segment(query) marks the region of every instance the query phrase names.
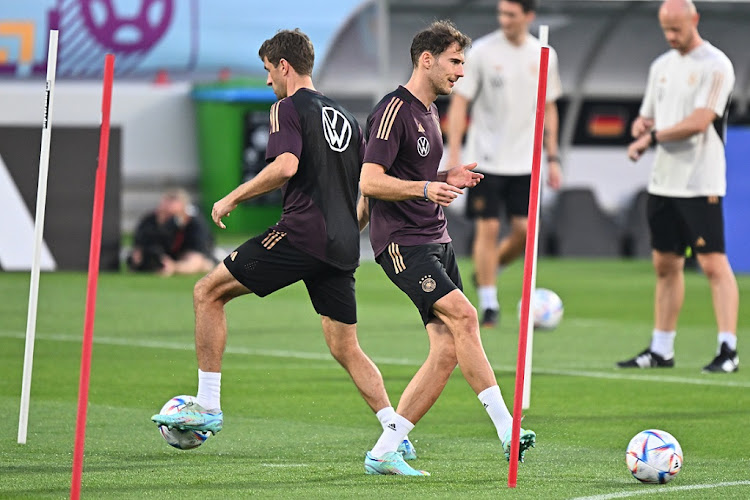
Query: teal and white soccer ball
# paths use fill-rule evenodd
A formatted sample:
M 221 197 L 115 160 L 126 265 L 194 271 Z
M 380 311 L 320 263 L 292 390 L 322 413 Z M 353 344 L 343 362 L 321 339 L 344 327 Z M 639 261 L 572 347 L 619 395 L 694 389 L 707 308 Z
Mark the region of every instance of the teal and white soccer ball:
M 173 429 L 169 429 L 165 426 L 159 426 L 158 428 L 162 436 L 170 446 L 183 450 L 187 450 L 196 448 L 204 443 L 210 436 L 211 432 Z M 195 402 L 196 397 L 187 395 L 180 395 L 172 398 L 163 406 L 159 413 L 163 415 L 167 415 L 176 413 L 182 410 L 188 402 Z
M 683 455 L 681 447 L 677 440 L 667 432 L 655 429 L 650 429 L 641 432 L 634 436 L 628 445 L 626 453 L 626 461 L 628 468 L 634 477 L 644 483 L 664 484 L 670 481 L 679 473 L 683 464 Z
M 550 330 L 556 328 L 562 319 L 564 311 L 563 303 L 559 296 L 553 291 L 545 288 L 536 288 L 532 298 L 533 315 L 534 329 Z M 522 303 L 520 300 L 517 307 L 519 319 L 520 321 Z

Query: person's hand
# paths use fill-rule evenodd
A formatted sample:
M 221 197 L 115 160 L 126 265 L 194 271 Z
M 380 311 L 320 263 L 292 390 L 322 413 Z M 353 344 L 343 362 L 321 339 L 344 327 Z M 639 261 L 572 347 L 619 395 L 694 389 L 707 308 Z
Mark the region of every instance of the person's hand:
M 429 200 L 441 206 L 447 207 L 453 201 L 461 194 L 464 194 L 460 189 L 446 182 L 432 181 L 427 186 L 427 196 Z
M 162 276 L 168 277 L 174 274 L 176 265 L 174 260 L 169 257 L 164 255 L 161 260 L 162 264 L 162 268 L 157 273 Z
M 448 170 L 446 177 L 446 182 L 451 185 L 458 188 L 470 188 L 476 186 L 484 176 L 483 174 L 472 171 L 478 164 L 475 162 L 470 164 L 457 166 Z
M 631 130 L 631 134 L 633 138 L 638 138 L 652 129 L 654 125 L 654 120 L 646 118 L 640 116 L 632 123 Z
M 221 219 L 230 215 L 231 212 L 237 207 L 237 203 L 231 201 L 224 197 L 213 205 L 211 216 L 214 223 L 219 227 L 223 229 L 227 229 L 225 225 Z
M 143 254 L 141 248 L 135 247 L 133 249 L 130 257 L 132 262 L 134 266 L 138 266 L 142 263 L 143 259 Z
M 628 156 L 630 160 L 635 162 L 639 160 L 643 153 L 651 144 L 651 138 L 650 134 L 644 134 L 634 141 L 628 146 Z
M 548 174 L 547 183 L 549 187 L 556 190 L 560 188 L 562 184 L 562 172 L 559 161 L 555 160 L 549 161 L 548 159 Z

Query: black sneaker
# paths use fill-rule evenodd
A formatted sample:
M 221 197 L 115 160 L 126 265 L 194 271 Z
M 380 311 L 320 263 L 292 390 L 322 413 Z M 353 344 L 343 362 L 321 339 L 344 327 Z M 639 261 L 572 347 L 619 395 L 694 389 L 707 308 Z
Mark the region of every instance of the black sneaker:
M 499 309 L 485 309 L 482 314 L 482 318 L 480 324 L 481 327 L 493 327 L 497 325 L 499 321 L 500 313 Z
M 632 358 L 624 361 L 617 362 L 617 366 L 621 368 L 653 368 L 657 367 L 670 368 L 674 366 L 674 357 L 667 359 L 653 352 L 649 349 L 647 349 Z
M 738 371 L 739 358 L 736 350 L 731 350 L 726 342 L 721 344 L 721 345 L 719 354 L 712 360 L 712 362 L 703 368 L 703 373 L 730 373 Z

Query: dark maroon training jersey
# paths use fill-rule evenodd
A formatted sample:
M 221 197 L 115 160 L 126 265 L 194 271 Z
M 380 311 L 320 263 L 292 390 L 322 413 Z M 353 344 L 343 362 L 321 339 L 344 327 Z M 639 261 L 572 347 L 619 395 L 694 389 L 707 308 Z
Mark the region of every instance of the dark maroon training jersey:
M 283 199 L 283 212 L 280 220 L 273 228 L 281 234 L 285 234 L 292 246 L 336 267 L 344 270 L 356 268 L 359 262 L 359 227 L 356 212 L 359 179 L 364 151 L 364 141 L 358 122 L 347 110 L 320 93 L 309 89 L 300 89 L 293 95 L 283 99 L 272 105 L 270 113 L 270 134 L 266 152 L 267 163 L 286 152 L 294 154 L 299 160 L 298 172 L 282 187 Z
M 364 162 L 378 164 L 386 168 L 386 173 L 399 179 L 433 181 L 437 179 L 437 173 L 443 150 L 443 146 L 437 109 L 434 103 L 428 109 L 402 85 L 397 90 L 385 96 L 377 105 L 367 120 L 367 144 Z M 446 243 L 451 241 L 442 207 L 430 201 L 412 200 L 393 202 L 370 199 L 370 239 L 376 257 L 392 242 L 406 246 L 434 243 Z

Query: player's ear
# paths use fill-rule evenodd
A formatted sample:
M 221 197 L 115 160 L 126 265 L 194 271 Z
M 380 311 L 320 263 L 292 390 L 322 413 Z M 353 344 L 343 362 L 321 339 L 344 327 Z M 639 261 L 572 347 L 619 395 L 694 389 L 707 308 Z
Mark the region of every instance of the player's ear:
M 434 61 L 434 57 L 431 52 L 427 51 L 425 51 L 421 54 L 420 58 L 422 62 L 426 69 L 430 69 L 430 68 Z

